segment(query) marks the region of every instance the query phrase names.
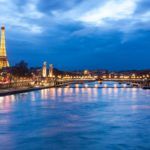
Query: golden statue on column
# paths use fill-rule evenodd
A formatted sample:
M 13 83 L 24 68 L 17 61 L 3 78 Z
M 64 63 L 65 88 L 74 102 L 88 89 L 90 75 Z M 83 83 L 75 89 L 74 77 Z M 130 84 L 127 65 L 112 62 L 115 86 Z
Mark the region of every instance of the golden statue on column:
M 47 77 L 47 66 L 46 62 L 43 63 L 42 72 L 42 77 L 45 77 L 43 78 Z
M 49 77 L 53 77 L 53 64 L 50 64 L 49 73 Z

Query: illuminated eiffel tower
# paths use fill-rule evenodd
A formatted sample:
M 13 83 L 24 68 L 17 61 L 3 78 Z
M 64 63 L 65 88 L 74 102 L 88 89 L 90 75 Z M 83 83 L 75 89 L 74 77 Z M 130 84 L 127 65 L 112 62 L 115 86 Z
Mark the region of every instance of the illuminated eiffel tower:
M 0 49 L 0 69 L 7 67 L 9 67 L 9 63 L 7 57 L 6 51 L 5 40 L 5 28 L 3 25 L 1 28 L 1 36 Z

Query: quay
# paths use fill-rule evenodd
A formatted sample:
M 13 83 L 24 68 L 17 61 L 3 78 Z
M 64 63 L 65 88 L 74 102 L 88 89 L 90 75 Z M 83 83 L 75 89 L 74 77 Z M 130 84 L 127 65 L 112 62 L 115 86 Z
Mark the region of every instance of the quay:
M 51 84 L 44 86 L 43 85 L 37 86 L 26 86 L 6 88 L 2 89 L 1 87 L 0 92 L 0 96 L 12 95 L 13 94 L 23 93 L 39 90 L 51 88 L 61 88 L 59 87 L 64 88 L 83 88 L 87 89 L 91 88 L 100 89 L 112 88 L 117 89 L 124 88 L 122 89 L 129 88 L 134 88 L 133 86 L 125 86 L 125 84 L 124 84 L 121 86 L 117 86 L 116 84 L 109 86 L 106 84 L 102 85 L 104 86 L 97 85 L 99 84 L 92 85 L 88 85 L 87 82 L 94 82 L 92 81 L 84 81 L 84 83 L 79 86 L 79 85 L 81 81 L 70 81 L 64 82 L 66 81 L 62 82 L 63 81 L 59 82 L 58 81 L 54 84 L 55 85 Z M 69 86 L 72 84 L 74 86 Z M 140 88 L 141 87 L 137 87 L 135 88 Z
M 23 93 L 39 90 L 51 88 L 55 88 L 53 87 L 57 88 L 61 87 L 62 88 L 68 88 L 68 84 L 65 83 L 60 85 L 54 86 L 47 86 L 33 87 L 29 87 L 15 88 L 1 89 L 0 90 L 0 96 L 5 96 L 15 94 Z M 70 88 L 87 88 L 85 89 L 92 88 L 98 88 L 96 89 L 101 88 L 101 89 L 104 88 L 126 88 L 124 87 L 112 87 L 114 86 L 108 87 L 97 87 L 93 86 L 89 87 L 91 86 L 86 87 L 82 86 L 83 87 L 69 87 Z M 128 88 L 133 88 L 131 87 L 125 87 Z
M 100 84 L 90 85 L 89 85 L 86 83 L 97 81 L 95 80 L 62 80 L 58 79 L 60 80 L 54 80 L 47 82 L 49 83 L 45 83 L 39 84 L 39 83 L 36 85 L 32 85 L 32 83 L 31 81 L 15 82 L 17 83 L 8 84 L 1 86 L 0 87 L 0 96 L 4 96 L 14 94 L 22 93 L 39 90 L 51 88 L 60 88 L 58 87 L 65 88 L 98 88 L 96 89 L 103 88 L 135 88 L 133 87 L 145 89 L 150 89 L 150 82 L 148 81 L 145 82 L 141 81 L 135 81 L 131 80 L 126 81 L 116 80 L 114 81 L 122 84 L 120 85 L 122 86 L 117 86 L 116 84 L 109 86 L 106 84 L 105 83 L 102 87 Z M 106 80 L 109 81 L 113 81 L 115 80 Z M 131 83 L 130 84 L 130 85 L 127 84 Z M 72 85 L 74 86 L 69 86 Z M 106 81 L 105 79 L 104 81 Z
M 15 94 L 29 92 L 33 91 L 40 90 L 48 88 L 51 88 L 47 86 L 45 87 L 41 87 L 43 86 L 39 87 L 26 87 L 15 89 L 15 88 L 1 89 L 0 90 L 0 96 L 5 96 Z
M 7 84 L 2 86 L 1 84 L 0 87 L 0 96 L 3 96 L 15 94 L 29 92 L 39 90 L 51 88 L 52 88 L 56 87 L 55 88 L 67 86 L 71 84 L 80 83 L 82 82 L 80 81 L 82 80 L 68 80 L 66 81 L 62 80 L 58 80 L 56 81 L 52 81 L 44 85 L 45 84 L 39 85 L 33 85 L 32 86 L 31 81 L 17 82 L 18 83 Z M 85 81 L 81 81 L 85 83 L 89 82 L 93 82 L 93 80 L 83 80 Z

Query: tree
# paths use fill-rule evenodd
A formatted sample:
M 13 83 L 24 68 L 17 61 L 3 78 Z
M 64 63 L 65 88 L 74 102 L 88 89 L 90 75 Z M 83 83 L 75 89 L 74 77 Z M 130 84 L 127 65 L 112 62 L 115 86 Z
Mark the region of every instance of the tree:
M 22 77 L 26 77 L 31 75 L 30 71 L 28 67 L 28 64 L 24 61 L 23 60 L 18 63 L 13 67 L 12 68 L 12 75 Z

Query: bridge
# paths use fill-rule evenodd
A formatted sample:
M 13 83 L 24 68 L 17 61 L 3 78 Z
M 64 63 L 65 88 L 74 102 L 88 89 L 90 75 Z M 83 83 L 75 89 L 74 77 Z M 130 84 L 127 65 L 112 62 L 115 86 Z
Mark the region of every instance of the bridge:
M 118 78 L 114 79 L 116 78 L 105 78 L 107 79 L 103 79 L 103 81 L 115 81 L 121 83 L 123 83 L 132 84 L 130 85 L 142 88 L 146 86 L 147 88 L 149 86 L 150 88 L 150 79 L 138 79 L 140 78 L 136 79 L 131 79 L 133 78 L 129 79 L 124 79 L 120 78 L 122 79 Z
M 78 83 L 74 84 L 68 85 L 63 85 L 62 88 L 133 88 L 133 86 L 132 85 L 122 84 L 115 84 L 117 83 L 111 84 L 106 84 L 108 83 L 100 84 L 96 83 L 94 84 L 90 84 L 86 83 L 82 84 L 76 84 Z
M 146 87 L 150 87 L 150 80 L 136 79 L 112 79 L 108 78 L 110 79 L 105 79 L 102 81 L 99 82 L 101 83 L 107 81 L 114 81 L 119 83 L 119 85 L 115 83 L 112 85 L 111 86 L 105 83 L 103 84 L 89 84 L 89 83 L 97 80 L 93 79 L 74 79 L 58 79 L 48 80 L 32 81 L 31 79 L 25 80 L 21 80 L 9 83 L 4 84 L 0 84 L 0 89 L 18 88 L 27 87 L 31 88 L 34 87 L 38 87 L 42 88 L 47 87 L 60 87 L 81 88 L 126 88 L 137 87 L 141 88 Z

